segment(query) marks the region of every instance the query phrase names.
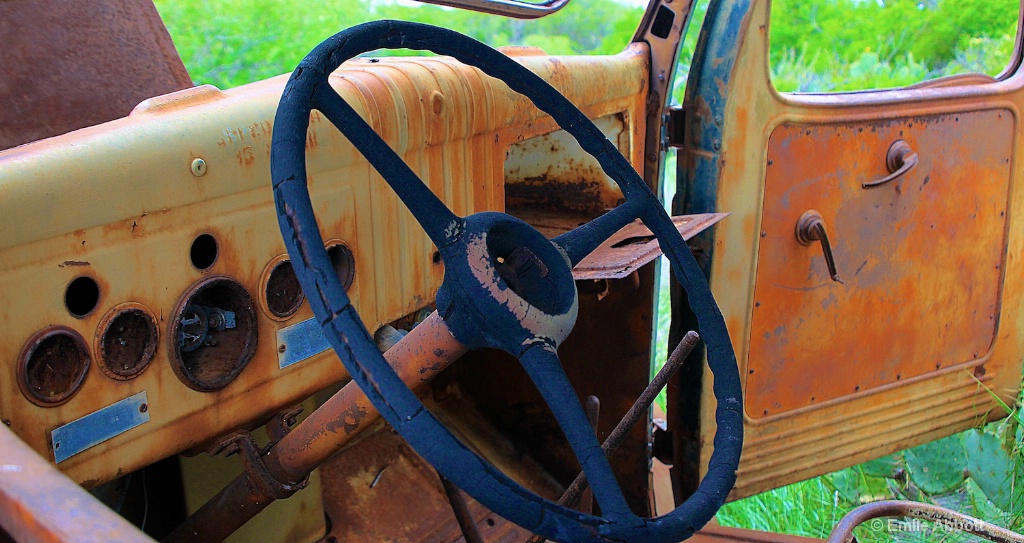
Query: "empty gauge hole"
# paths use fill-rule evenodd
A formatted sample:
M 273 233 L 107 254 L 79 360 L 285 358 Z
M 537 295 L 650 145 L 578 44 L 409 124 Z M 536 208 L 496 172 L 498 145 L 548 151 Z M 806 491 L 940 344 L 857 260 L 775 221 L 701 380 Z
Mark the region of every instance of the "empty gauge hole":
M 354 280 L 355 266 L 354 257 L 350 249 L 341 242 L 328 246 L 327 251 L 334 269 L 346 292 L 348 291 Z
M 201 234 L 193 241 L 190 251 L 190 257 L 192 265 L 199 270 L 206 270 L 212 266 L 216 260 L 218 255 L 218 245 L 216 240 L 211 234 Z
M 223 276 L 212 276 L 201 280 L 188 289 L 178 302 L 170 324 L 168 343 L 172 369 L 182 382 L 194 390 L 205 392 L 219 390 L 233 381 L 254 356 L 258 342 L 256 313 L 253 300 L 239 281 Z
M 98 303 L 100 294 L 99 287 L 95 280 L 87 276 L 83 276 L 75 279 L 69 283 L 65 293 L 65 305 L 69 312 L 76 318 L 83 318 L 92 312 L 96 307 Z
M 297 311 L 304 300 L 304 296 L 290 260 L 282 260 L 276 264 L 270 273 L 265 289 L 267 309 L 276 317 L 282 318 L 289 317 Z

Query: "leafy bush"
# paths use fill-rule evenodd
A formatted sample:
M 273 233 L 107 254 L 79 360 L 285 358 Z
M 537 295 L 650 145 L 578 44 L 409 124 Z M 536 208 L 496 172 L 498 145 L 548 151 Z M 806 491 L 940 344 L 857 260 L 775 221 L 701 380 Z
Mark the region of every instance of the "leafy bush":
M 404 5 L 392 2 L 373 2 L 369 0 L 310 0 L 299 2 L 280 0 L 220 0 L 208 3 L 195 0 L 156 0 L 156 5 L 195 84 L 212 84 L 224 89 L 290 72 L 313 47 L 336 32 L 363 22 L 381 19 L 398 19 L 437 25 L 458 31 L 495 46 L 514 45 L 534 45 L 554 55 L 619 53 L 628 44 L 643 13 L 643 8 L 610 0 L 576 0 L 552 16 L 532 21 L 520 21 L 430 5 Z M 376 54 L 411 54 L 400 51 Z
M 1019 6 L 1016 0 L 774 0 L 772 7 L 770 38 L 770 58 L 773 82 L 779 91 L 830 92 L 901 87 L 940 76 L 974 72 L 996 76 L 1007 66 L 1013 53 Z
M 916 447 L 900 453 L 728 504 L 718 514 L 718 521 L 724 525 L 825 538 L 841 517 L 860 504 L 886 499 L 911 500 L 937 504 L 1015 530 L 1024 530 L 1024 431 L 1021 424 L 1024 408 L 1018 405 L 1007 419 Z M 865 542 L 894 540 L 886 525 L 868 524 L 856 530 L 858 540 Z M 912 540 L 906 533 L 900 540 Z

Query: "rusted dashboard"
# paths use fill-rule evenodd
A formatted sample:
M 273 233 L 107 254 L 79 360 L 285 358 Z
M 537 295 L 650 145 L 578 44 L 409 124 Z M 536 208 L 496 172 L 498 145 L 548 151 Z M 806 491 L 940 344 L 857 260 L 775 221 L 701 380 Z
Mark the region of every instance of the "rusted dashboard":
M 347 376 L 309 321 L 311 314 L 291 273 L 277 225 L 269 177 L 270 133 L 285 76 L 226 91 L 203 86 L 142 102 L 129 117 L 0 153 L 0 327 L 5 331 L 0 351 L 4 374 L 0 384 L 0 416 L 24 441 L 78 482 L 91 486 L 203 443 L 234 429 L 253 425 Z M 521 207 L 528 220 L 544 224 L 544 201 L 571 202 L 559 215 L 592 216 L 617 204 L 620 194 L 570 139 L 559 135 L 553 122 L 501 83 L 445 57 L 354 60 L 332 76 L 331 83 L 457 214 Z M 306 143 L 310 190 L 324 238 L 356 308 L 371 331 L 430 305 L 444 271 L 429 240 L 388 187 L 336 129 L 314 112 Z M 618 56 L 553 58 L 532 50 L 511 51 L 523 64 L 544 77 L 598 123 L 635 167 L 640 168 L 648 70 L 644 47 L 635 44 Z

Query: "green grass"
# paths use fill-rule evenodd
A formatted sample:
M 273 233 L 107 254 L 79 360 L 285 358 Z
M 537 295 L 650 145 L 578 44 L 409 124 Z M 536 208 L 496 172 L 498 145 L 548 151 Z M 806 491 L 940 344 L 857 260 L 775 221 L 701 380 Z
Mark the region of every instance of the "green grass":
M 830 485 L 827 477 L 819 477 L 779 488 L 748 498 L 726 504 L 718 513 L 717 520 L 721 525 L 812 537 L 825 538 L 836 524 L 853 506 L 842 498 Z

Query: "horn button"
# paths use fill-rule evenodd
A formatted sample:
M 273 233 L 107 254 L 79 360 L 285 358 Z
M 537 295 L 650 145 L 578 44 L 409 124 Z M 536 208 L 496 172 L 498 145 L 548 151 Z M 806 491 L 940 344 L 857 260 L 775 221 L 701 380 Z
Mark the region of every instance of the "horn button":
M 446 264 L 446 279 L 438 293 L 438 308 L 456 338 L 471 348 L 498 347 L 516 356 L 538 342 L 547 342 L 557 346 L 566 338 L 575 323 L 578 310 L 577 294 L 569 260 L 563 251 L 531 226 L 519 219 L 501 213 L 483 212 L 464 218 L 462 232 L 457 241 L 442 250 Z

